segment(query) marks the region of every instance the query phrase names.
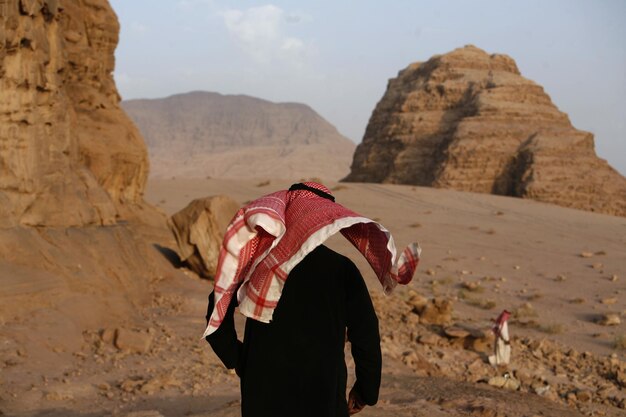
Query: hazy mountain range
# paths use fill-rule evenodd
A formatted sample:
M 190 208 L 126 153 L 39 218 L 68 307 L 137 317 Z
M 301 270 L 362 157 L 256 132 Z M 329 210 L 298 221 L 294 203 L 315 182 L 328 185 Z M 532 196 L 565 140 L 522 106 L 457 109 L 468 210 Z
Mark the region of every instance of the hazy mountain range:
M 137 99 L 122 102 L 122 106 L 142 132 L 149 150 L 151 166 L 150 175 L 154 177 L 210 177 L 234 178 L 257 177 L 288 178 L 318 177 L 326 179 L 338 179 L 348 174 L 355 144 L 342 135 L 328 122 L 307 105 L 298 103 L 275 103 L 244 95 L 224 95 L 217 93 L 197 91 L 158 99 Z

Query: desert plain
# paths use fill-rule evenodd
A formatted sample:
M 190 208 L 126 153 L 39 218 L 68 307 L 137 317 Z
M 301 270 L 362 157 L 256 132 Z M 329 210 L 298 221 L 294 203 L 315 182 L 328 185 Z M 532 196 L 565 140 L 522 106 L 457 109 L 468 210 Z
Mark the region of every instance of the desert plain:
M 233 207 L 312 176 L 320 177 L 342 204 L 383 224 L 393 235 L 398 248 L 417 240 L 424 251 L 414 280 L 386 297 L 364 258 L 339 235 L 326 244 L 354 260 L 366 279 L 379 319 L 384 367 L 379 403 L 362 411 L 361 416 L 451 416 L 506 417 L 624 416 L 626 407 L 626 179 L 595 154 L 593 134 L 577 130 L 538 84 L 523 78 L 512 58 L 467 46 L 403 69 L 375 108 L 362 143 L 357 148 L 307 105 L 262 102 L 262 107 L 241 111 L 257 99 L 198 92 L 142 104 L 133 117 L 125 112 L 113 78 L 120 25 L 107 0 L 0 0 L 0 370 L 0 416 L 31 417 L 191 417 L 240 415 L 239 382 L 235 373 L 224 368 L 202 337 L 212 280 L 198 276 L 181 258 L 182 253 L 167 220 L 195 199 L 221 195 L 233 199 Z M 503 310 L 510 311 L 511 363 L 496 368 L 488 362 L 494 348 L 493 322 Z M 153 105 L 203 123 L 195 126 L 181 116 L 181 128 L 160 125 L 166 116 L 140 114 Z M 191 109 L 204 110 L 216 99 L 229 101 L 232 112 L 177 112 L 184 100 L 192 100 Z M 207 213 L 207 223 L 225 226 L 229 213 Z M 160 134 L 170 127 L 175 134 L 153 137 L 140 120 Z M 207 228 L 202 236 L 216 237 L 221 231 Z M 346 347 L 347 369 L 352 368 L 349 343 Z M 347 174 L 353 156 L 349 182 L 337 182 Z M 237 325 L 241 331 L 244 317 L 237 315 Z
M 421 187 L 324 181 L 333 190 L 338 202 L 382 223 L 393 233 L 398 248 L 417 240 L 424 251 L 414 281 L 386 296 L 363 257 L 341 236 L 332 238 L 327 245 L 353 259 L 365 277 L 379 316 L 384 358 L 383 381 L 379 405 L 364 409 L 362 416 L 531 416 L 624 415 L 624 375 L 626 320 L 626 218 L 580 211 L 521 199 Z M 213 283 L 197 276 L 178 261 L 173 235 L 152 232 L 155 254 L 176 266 L 173 273 L 153 278 L 137 315 L 82 332 L 80 343 L 67 348 L 59 337 L 47 337 L 55 343 L 42 341 L 40 335 L 47 335 L 39 314 L 14 319 L 3 314 L 0 410 L 6 416 L 87 416 L 106 415 L 134 417 L 181 416 L 239 416 L 238 376 L 223 367 L 206 342 L 200 339 L 205 323 L 206 300 Z M 246 179 L 150 179 L 145 198 L 168 216 L 183 208 L 193 199 L 216 195 L 228 195 L 240 204 L 300 180 Z M 493 347 L 492 322 L 503 309 L 511 310 L 512 359 L 508 369 L 496 369 L 487 363 Z M 521 385 L 516 391 L 501 387 L 499 377 L 512 378 Z M 31 328 L 29 339 L 11 338 Z M 89 309 L 79 306 L 74 314 L 89 315 Z M 238 326 L 243 326 L 244 317 L 237 315 Z M 350 367 L 349 346 L 345 348 Z

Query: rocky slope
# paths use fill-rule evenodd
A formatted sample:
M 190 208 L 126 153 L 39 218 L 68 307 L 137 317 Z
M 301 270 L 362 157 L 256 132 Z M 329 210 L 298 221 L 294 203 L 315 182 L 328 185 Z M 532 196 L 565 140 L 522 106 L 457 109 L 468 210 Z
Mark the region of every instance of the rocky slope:
M 147 283 L 175 271 L 152 245 L 169 239 L 164 216 L 142 200 L 148 172 L 147 151 L 140 134 L 119 106 L 119 97 L 112 77 L 119 27 L 115 14 L 106 0 L 8 0 L 0 3 L 0 320 L 3 328 L 3 343 L 18 346 L 38 367 L 53 343 L 60 343 L 60 349 L 73 349 L 82 342 L 82 331 L 105 322 L 133 321 L 137 314 L 137 307 L 150 300 L 146 290 Z
M 626 216 L 626 179 L 595 154 L 593 134 L 574 129 L 566 114 L 558 110 L 541 86 L 521 76 L 515 61 L 506 55 L 490 54 L 473 46 L 467 46 L 440 56 L 435 56 L 426 62 L 411 64 L 390 81 L 386 92 L 371 116 L 363 141 L 357 148 L 347 181 L 399 183 L 449 188 L 460 190 L 522 197 L 579 209 Z
M 332 179 L 337 179 L 347 174 L 350 161 L 355 145 L 308 106 L 296 103 L 274 103 L 247 96 L 237 96 L 206 92 L 191 92 L 161 99 L 124 101 L 123 106 L 138 126 L 146 139 L 152 163 L 151 176 L 160 177 L 180 176 L 185 177 L 264 177 L 297 178 L 315 176 Z

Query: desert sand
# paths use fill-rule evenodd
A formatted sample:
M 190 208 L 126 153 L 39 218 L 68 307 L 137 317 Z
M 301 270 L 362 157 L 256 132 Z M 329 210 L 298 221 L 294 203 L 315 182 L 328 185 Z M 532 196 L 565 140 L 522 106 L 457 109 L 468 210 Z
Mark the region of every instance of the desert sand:
M 413 282 L 386 298 L 362 257 L 339 236 L 327 244 L 354 259 L 365 276 L 379 317 L 385 366 L 379 405 L 365 410 L 362 416 L 619 416 L 626 410 L 625 312 L 626 219 L 547 205 L 527 200 L 417 187 L 334 182 L 345 166 L 320 155 L 320 148 L 280 148 L 293 156 L 291 164 L 278 170 L 272 161 L 255 171 L 254 179 L 221 180 L 205 178 L 215 172 L 203 170 L 200 179 L 171 179 L 172 165 L 162 165 L 168 175 L 145 186 L 152 164 L 141 134 L 123 111 L 112 75 L 120 26 L 107 0 L 41 1 L 12 0 L 4 3 L 5 48 L 0 51 L 0 142 L 0 391 L 0 416 L 108 416 L 133 417 L 186 416 L 238 416 L 238 377 L 224 368 L 201 337 L 207 300 L 213 284 L 182 265 L 166 218 L 196 198 L 226 193 L 239 204 L 300 180 L 302 166 L 311 166 L 334 191 L 339 202 L 383 223 L 394 233 L 398 247 L 417 239 L 423 247 L 423 260 Z M 510 310 L 512 363 L 497 369 L 487 363 L 494 344 L 492 321 L 504 309 Z M 250 151 L 219 156 L 229 176 L 249 170 Z M 184 164 L 212 164 L 201 156 Z M 616 192 L 607 192 L 609 202 L 623 201 Z M 276 154 L 276 148 L 263 148 L 263 155 Z
M 520 199 L 408 186 L 328 182 L 339 202 L 382 223 L 393 232 L 398 248 L 417 239 L 423 248 L 421 263 L 413 282 L 386 297 L 362 256 L 341 237 L 332 238 L 328 245 L 352 258 L 363 273 L 379 313 L 384 357 L 383 382 L 379 404 L 363 411 L 362 416 L 531 416 L 624 415 L 624 392 L 626 288 L 626 222 L 624 218 L 585 212 Z M 31 328 L 34 341 L 47 333 L 38 316 L 3 319 L 0 412 L 13 416 L 238 416 L 238 379 L 224 368 L 201 337 L 207 300 L 212 285 L 177 263 L 173 237 L 159 236 L 158 254 L 176 264 L 176 274 L 155 276 L 145 294 L 151 301 L 139 308 L 141 317 L 83 331 L 80 346 L 64 345 L 61 338 L 51 336 L 35 350 L 15 343 L 14 335 Z M 270 179 L 243 180 L 153 180 L 148 184 L 146 199 L 170 216 L 195 198 L 226 193 L 240 203 L 289 185 L 291 181 Z M 518 392 L 492 386 L 486 382 L 504 374 L 487 364 L 492 322 L 503 308 L 514 312 L 509 328 L 512 338 L 512 361 L 507 372 L 522 384 Z M 444 324 L 424 324 L 415 313 L 418 304 L 435 299 L 445 301 L 446 307 L 432 317 Z M 609 326 L 600 323 L 609 312 L 621 323 Z M 2 274 L 10 274 L 10 261 L 2 264 Z M 89 309 L 73 309 L 74 314 L 90 315 Z M 238 315 L 238 326 L 243 326 L 243 316 Z
M 549 337 L 581 350 L 605 355 L 613 352 L 613 338 L 626 330 L 623 324 L 615 327 L 598 327 L 593 318 L 609 312 L 626 314 L 626 250 L 626 219 L 563 208 L 521 199 L 409 186 L 369 184 L 351 184 L 324 182 L 334 189 L 338 202 L 380 222 L 393 232 L 398 249 L 412 241 L 420 241 L 423 248 L 423 259 L 410 287 L 423 295 L 457 297 L 464 283 L 476 282 L 482 284 L 476 297 L 495 301 L 496 306 L 490 310 L 478 309 L 460 301 L 454 306 L 459 317 L 471 317 L 471 321 L 489 326 L 489 321 L 505 308 L 511 311 L 529 302 L 538 313 L 537 321 L 544 325 L 560 325 L 563 329 Z M 248 181 L 208 180 L 154 180 L 148 184 L 147 200 L 171 215 L 192 199 L 208 195 L 227 194 L 242 204 L 260 195 L 288 187 L 292 182 L 282 180 Z M 331 246 L 355 260 L 374 292 L 377 281 L 364 259 L 347 241 L 339 237 L 332 240 Z M 532 329 L 524 329 L 523 334 L 542 334 Z

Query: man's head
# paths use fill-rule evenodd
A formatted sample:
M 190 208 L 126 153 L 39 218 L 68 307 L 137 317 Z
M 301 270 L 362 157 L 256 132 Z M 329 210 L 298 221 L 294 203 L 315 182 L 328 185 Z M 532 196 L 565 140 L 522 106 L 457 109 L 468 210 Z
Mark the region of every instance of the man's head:
M 289 189 L 290 192 L 299 191 L 306 191 L 314 194 L 318 196 L 329 200 L 335 203 L 335 198 L 327 187 L 319 183 L 313 182 L 306 182 L 304 183 L 297 183 L 292 185 Z

